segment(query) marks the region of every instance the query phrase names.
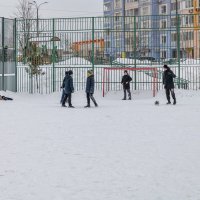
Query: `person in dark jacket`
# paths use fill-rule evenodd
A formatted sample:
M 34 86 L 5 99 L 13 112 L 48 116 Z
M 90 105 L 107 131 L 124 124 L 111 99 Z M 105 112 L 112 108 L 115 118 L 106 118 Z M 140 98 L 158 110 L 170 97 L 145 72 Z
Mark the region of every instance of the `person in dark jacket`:
M 121 83 L 123 86 L 124 94 L 124 98 L 121 100 L 126 100 L 126 90 L 128 92 L 129 100 L 131 100 L 130 84 L 130 83 L 132 80 L 132 79 L 128 73 L 126 69 L 124 72 L 124 76 L 122 78 Z
M 175 106 L 176 102 L 177 104 L 174 90 L 174 82 L 173 80 L 176 76 L 170 68 L 166 65 L 163 66 L 164 70 L 163 77 L 163 81 L 164 87 L 166 91 L 166 97 L 168 101 L 167 104 L 171 104 L 170 97 L 170 92 L 171 94 L 171 95 L 174 101 L 173 103 Z
M 13 99 L 8 97 L 2 96 L 0 94 L 0 100 L 13 100 Z
M 62 92 L 62 94 L 60 102 L 62 105 L 63 99 L 64 101 L 65 91 L 64 93 L 65 89 L 65 82 L 66 76 L 68 73 L 68 71 L 65 72 L 65 77 L 64 78 L 61 86 Z
M 70 70 L 66 75 L 64 81 L 64 91 L 65 95 L 63 100 L 62 103 L 62 107 L 66 107 L 66 105 L 65 105 L 67 98 L 68 100 L 69 108 L 74 108 L 74 106 L 72 106 L 71 99 L 72 94 L 74 91 L 73 80 L 72 76 L 73 72 Z
M 94 97 L 93 96 L 94 92 L 94 88 L 95 84 L 93 71 L 92 70 L 88 70 L 87 73 L 86 89 L 87 105 L 84 107 L 86 108 L 90 107 L 90 99 L 92 100 L 96 108 L 97 106 L 98 108 L 98 105 Z

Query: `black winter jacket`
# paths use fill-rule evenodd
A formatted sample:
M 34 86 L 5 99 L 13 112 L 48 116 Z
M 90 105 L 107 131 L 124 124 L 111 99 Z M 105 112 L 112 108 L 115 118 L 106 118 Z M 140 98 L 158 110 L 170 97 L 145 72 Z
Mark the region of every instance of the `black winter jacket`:
M 88 93 L 93 94 L 94 92 L 95 81 L 94 80 L 94 75 L 90 75 L 92 76 L 87 77 L 86 86 L 86 93 Z
M 121 84 L 123 84 L 123 88 L 126 89 L 130 89 L 130 83 L 132 80 L 132 78 L 128 75 L 124 75 L 122 78 Z
M 163 83 L 165 87 L 165 89 L 174 89 L 174 83 L 173 78 L 177 77 L 176 76 L 171 69 L 166 69 L 168 70 L 164 71 L 163 76 Z
M 70 75 L 66 75 L 64 80 L 64 84 L 62 85 L 64 85 L 65 93 L 68 94 L 73 93 L 74 92 L 73 79 Z

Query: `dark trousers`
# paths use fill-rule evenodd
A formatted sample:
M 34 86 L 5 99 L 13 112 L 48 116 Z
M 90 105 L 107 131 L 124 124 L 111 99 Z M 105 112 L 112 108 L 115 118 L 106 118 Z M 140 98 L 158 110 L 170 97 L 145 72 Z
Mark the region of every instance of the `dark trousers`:
M 67 98 L 68 100 L 69 107 L 70 106 L 72 106 L 71 99 L 71 93 L 67 94 L 65 92 L 64 98 L 62 102 L 62 105 L 65 105 Z
M 174 101 L 176 101 L 176 99 L 174 89 L 165 89 L 166 91 L 166 97 L 169 103 L 170 101 L 171 103 L 170 98 L 170 92 L 171 94 L 171 95 Z
M 60 102 L 62 103 L 64 99 L 65 96 L 65 92 L 64 91 L 66 90 L 62 89 L 62 94 Z
M 125 89 L 124 87 L 124 99 L 126 99 L 127 93 L 126 95 L 126 90 L 128 92 L 128 96 L 130 100 L 131 98 L 131 94 L 130 89 Z
M 94 97 L 93 98 L 93 94 L 89 93 L 86 93 L 87 99 L 87 105 L 90 106 L 90 98 L 92 100 L 95 106 L 97 106 L 97 103 Z

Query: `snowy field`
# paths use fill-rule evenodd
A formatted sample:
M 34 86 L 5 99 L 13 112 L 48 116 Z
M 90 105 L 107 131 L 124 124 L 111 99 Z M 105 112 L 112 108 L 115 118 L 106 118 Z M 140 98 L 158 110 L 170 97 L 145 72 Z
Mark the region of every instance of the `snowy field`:
M 76 109 L 61 108 L 59 103 L 60 93 L 49 95 L 37 95 L 6 93 L 1 93 L 15 98 L 14 102 L 6 102 L 0 101 L 0 155 L 1 159 L 0 170 L 0 200 L 200 200 L 200 91 L 176 91 L 178 105 L 171 105 L 167 106 L 163 90 L 155 99 L 150 97 L 150 94 L 143 94 L 135 93 L 132 101 L 121 101 L 122 94 L 118 93 L 112 93 L 102 98 L 100 93 L 95 95 L 100 107 L 88 109 L 82 108 L 86 103 L 83 91 L 73 95 L 73 104 Z M 160 106 L 153 105 L 155 100 L 160 100 Z

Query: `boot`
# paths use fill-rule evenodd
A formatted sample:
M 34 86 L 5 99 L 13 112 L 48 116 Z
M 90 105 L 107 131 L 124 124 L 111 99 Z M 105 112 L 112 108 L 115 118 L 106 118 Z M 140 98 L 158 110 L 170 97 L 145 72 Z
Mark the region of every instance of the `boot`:
M 172 91 L 172 97 L 174 101 L 173 100 L 173 105 L 176 105 L 176 97 L 174 91 Z
M 95 107 L 98 107 L 98 105 L 99 104 L 95 103 Z
M 68 107 L 64 104 L 62 104 L 62 107 Z
M 168 105 L 172 103 L 170 102 L 169 100 L 166 104 Z
M 124 98 L 121 100 L 126 100 L 126 98 Z
M 176 105 L 176 99 L 174 99 L 173 105 Z
M 91 105 L 87 105 L 83 108 L 89 108 L 90 106 Z
M 70 105 L 69 108 L 76 108 L 74 106 Z

